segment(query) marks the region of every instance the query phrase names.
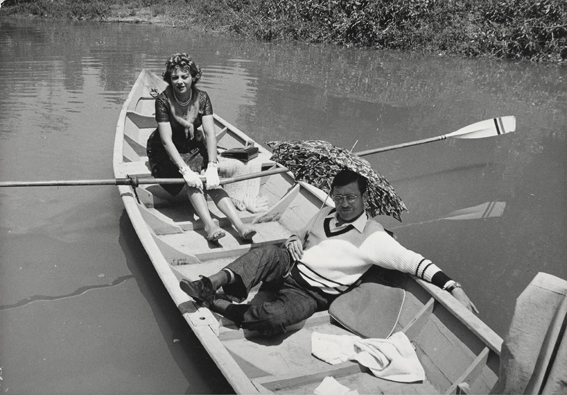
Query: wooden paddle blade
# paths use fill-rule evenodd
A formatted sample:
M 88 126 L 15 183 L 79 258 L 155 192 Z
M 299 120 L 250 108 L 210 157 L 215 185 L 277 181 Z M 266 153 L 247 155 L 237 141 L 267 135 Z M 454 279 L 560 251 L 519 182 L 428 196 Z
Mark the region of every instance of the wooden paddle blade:
M 455 131 L 446 135 L 447 139 L 450 137 L 464 139 L 473 139 L 490 137 L 515 132 L 516 128 L 516 120 L 515 116 L 504 116 L 478 122 Z

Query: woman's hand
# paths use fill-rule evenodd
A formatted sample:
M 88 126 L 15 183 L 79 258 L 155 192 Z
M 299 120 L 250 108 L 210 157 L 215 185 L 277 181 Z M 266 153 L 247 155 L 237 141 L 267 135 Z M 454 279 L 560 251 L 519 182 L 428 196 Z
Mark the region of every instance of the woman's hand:
M 203 189 L 203 184 L 198 174 L 194 172 L 188 167 L 184 167 L 179 170 L 179 171 L 182 175 L 188 187 L 196 188 L 202 191 Z
M 452 295 L 464 306 L 469 310 L 477 314 L 479 313 L 478 309 L 476 307 L 471 301 L 464 291 L 459 287 L 455 287 L 451 292 Z
M 294 261 L 298 261 L 302 258 L 303 254 L 303 246 L 299 238 L 295 238 L 290 240 L 286 243 L 286 248 L 289 252 Z
M 191 141 L 194 137 L 194 126 L 191 124 L 189 124 L 189 125 L 185 127 L 185 133 L 187 139 L 188 137 Z
M 208 165 L 204 175 L 205 175 L 206 181 L 206 187 L 208 190 L 220 188 L 220 180 L 218 174 L 218 170 L 216 164 L 213 165 L 210 161 Z

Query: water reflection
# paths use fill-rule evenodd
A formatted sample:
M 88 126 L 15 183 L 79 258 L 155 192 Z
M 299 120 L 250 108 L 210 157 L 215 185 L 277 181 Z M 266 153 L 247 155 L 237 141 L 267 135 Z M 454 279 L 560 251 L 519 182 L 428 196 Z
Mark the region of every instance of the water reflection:
M 473 220 L 502 217 L 506 204 L 505 202 L 487 202 L 482 204 L 457 210 L 450 213 L 443 217 L 424 221 L 391 227 L 390 230 L 395 230 L 410 226 L 421 225 L 444 220 Z
M 184 394 L 218 393 L 233 393 L 232 388 L 224 378 L 214 363 L 200 345 L 199 341 L 193 333 L 189 330 L 188 325 L 173 302 L 163 284 L 159 279 L 151 262 L 134 230 L 125 210 L 120 215 L 120 232 L 119 243 L 125 255 L 127 264 L 138 287 L 151 309 L 165 342 L 168 346 L 173 358 L 189 384 Z
M 205 72 L 199 86 L 210 94 L 216 112 L 257 140 L 322 139 L 349 149 L 358 139 L 357 151 L 437 136 L 494 116 L 516 115 L 519 129 L 513 134 L 471 141 L 451 140 L 366 157 L 392 184 L 409 208 L 401 224 L 382 217 L 386 227 L 395 227 L 400 242 L 437 262 L 449 275 L 458 278 L 481 311 L 481 317 L 500 334 L 505 333 L 516 297 L 539 270 L 567 278 L 565 237 L 567 233 L 565 212 L 566 182 L 567 69 L 561 67 L 450 58 L 287 43 L 256 43 L 178 29 L 142 25 L 0 20 L 0 180 L 111 178 L 112 145 L 119 110 L 142 67 L 160 73 L 169 54 L 188 50 Z M 191 392 L 229 392 L 205 354 L 166 293 L 123 213 L 123 207 L 115 189 L 60 189 L 0 190 L 0 287 L 3 305 L 11 306 L 39 295 L 64 296 L 86 287 L 109 282 L 96 277 L 103 270 L 112 281 L 133 276 L 118 287 L 109 287 L 58 302 L 70 307 L 68 312 L 52 308 L 46 312 L 40 302 L 2 312 L 12 318 L 6 331 L 14 346 L 0 343 L 4 355 L 10 356 L 16 371 L 27 373 L 26 377 L 10 373 L 12 388 L 26 388 L 26 393 L 76 389 L 71 382 L 65 387 L 68 366 L 62 357 L 52 371 L 16 358 L 31 344 L 45 353 L 59 354 L 48 341 L 39 342 L 27 328 L 66 319 L 65 314 L 82 315 L 95 305 L 101 317 L 134 346 L 143 341 L 159 356 L 146 364 L 137 349 L 100 341 L 101 332 L 71 331 L 70 337 L 87 336 L 65 351 L 83 354 L 83 343 L 97 343 L 106 360 L 82 363 L 83 372 L 105 372 L 107 394 L 118 388 L 140 388 L 140 373 L 159 365 L 168 375 L 165 385 Z M 133 358 L 127 369 L 108 373 L 105 366 L 120 366 L 124 353 Z M 476 217 L 489 201 L 496 210 L 486 218 Z M 472 220 L 440 220 L 463 215 Z M 100 375 L 89 376 L 94 389 Z M 50 379 L 32 381 L 30 376 Z M 158 336 L 150 331 L 157 324 Z

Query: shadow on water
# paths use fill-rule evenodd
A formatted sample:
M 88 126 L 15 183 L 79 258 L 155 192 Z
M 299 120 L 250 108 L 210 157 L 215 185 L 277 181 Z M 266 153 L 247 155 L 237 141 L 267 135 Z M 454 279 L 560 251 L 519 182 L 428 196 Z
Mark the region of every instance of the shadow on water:
M 161 281 L 134 230 L 125 210 L 120 217 L 120 230 L 119 243 L 125 255 L 127 264 L 142 294 L 148 303 L 156 320 L 158 326 L 168 346 L 173 358 L 189 384 L 185 392 L 186 394 L 219 393 L 234 393 L 232 388 L 207 353 L 186 322 Z

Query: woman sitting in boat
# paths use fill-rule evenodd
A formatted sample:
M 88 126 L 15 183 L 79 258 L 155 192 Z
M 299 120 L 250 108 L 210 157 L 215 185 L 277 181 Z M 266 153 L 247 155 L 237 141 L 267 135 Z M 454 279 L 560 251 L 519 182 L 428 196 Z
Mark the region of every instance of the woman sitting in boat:
M 195 86 L 202 74 L 199 66 L 185 53 L 179 53 L 171 56 L 167 61 L 163 78 L 170 85 L 156 97 L 155 116 L 158 126 L 148 139 L 147 152 L 152 175 L 156 178 L 178 178 L 181 173 L 187 185 L 179 184 L 161 185 L 170 194 L 175 197 L 185 188 L 190 201 L 203 223 L 209 241 L 216 241 L 226 235 L 224 231 L 214 223 L 208 208 L 203 185 L 199 175 L 203 170 L 206 181 L 206 191 L 218 207 L 231 221 L 243 239 L 249 240 L 257 233 L 252 227 L 243 223 L 233 203 L 228 195 L 219 185 L 216 136 L 214 125 L 212 105 L 208 94 Z

